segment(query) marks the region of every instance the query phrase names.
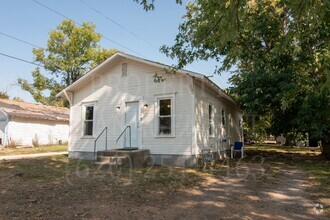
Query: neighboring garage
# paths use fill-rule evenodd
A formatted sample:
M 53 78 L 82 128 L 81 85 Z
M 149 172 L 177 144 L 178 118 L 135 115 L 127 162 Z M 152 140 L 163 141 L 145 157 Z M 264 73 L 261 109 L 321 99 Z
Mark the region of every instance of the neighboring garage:
M 5 146 L 11 145 L 18 146 L 32 146 L 34 142 L 40 145 L 55 144 L 62 142 L 67 142 L 69 135 L 69 109 L 65 108 L 41 105 L 4 99 L 0 99 L 0 145 Z

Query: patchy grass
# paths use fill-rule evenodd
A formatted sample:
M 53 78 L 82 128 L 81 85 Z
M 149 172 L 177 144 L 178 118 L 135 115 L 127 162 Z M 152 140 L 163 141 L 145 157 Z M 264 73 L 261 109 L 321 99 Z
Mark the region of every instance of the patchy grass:
M 127 212 L 126 207 L 132 207 L 132 202 L 137 207 L 142 205 L 149 206 L 162 203 L 164 199 L 169 199 L 174 198 L 177 190 L 183 189 L 197 185 L 210 174 L 199 172 L 193 169 L 170 168 L 160 167 L 152 167 L 137 169 L 104 169 L 99 167 L 92 162 L 86 161 L 71 160 L 64 156 L 54 156 L 50 157 L 0 162 L 0 207 L 0 218 L 19 218 L 23 216 L 26 218 L 90 218 L 97 216 L 109 215 L 116 216 L 113 212 L 109 213 L 109 209 L 103 209 L 100 207 L 107 204 L 113 206 L 116 213 Z M 103 213 L 95 213 L 95 209 L 99 211 Z
M 295 166 L 300 167 L 307 173 L 314 187 L 318 189 L 317 191 L 317 195 L 322 203 L 326 205 L 326 213 L 330 218 L 330 165 L 329 161 L 325 161 L 321 155 L 321 151 L 320 148 L 310 147 L 291 147 L 287 146 L 267 145 L 245 145 L 246 154 L 250 156 L 257 155 L 261 155 L 266 158 L 270 158 L 276 162 L 283 162 L 291 166 Z
M 307 147 L 289 146 L 282 146 L 271 144 L 261 144 L 259 145 L 245 145 L 244 148 L 249 151 L 254 150 L 273 153 L 294 153 L 307 154 L 317 152 L 321 151 L 320 150 L 320 148 L 311 147 Z
M 0 156 L 13 155 L 32 154 L 38 153 L 57 152 L 66 151 L 68 150 L 68 146 L 66 145 L 50 145 L 48 146 L 33 147 L 19 148 L 0 148 Z
M 268 216 L 269 219 L 275 219 L 279 216 L 291 216 L 295 213 L 302 215 L 308 214 L 307 210 L 301 209 L 302 205 L 288 206 L 286 198 L 295 199 L 300 188 L 299 180 L 307 177 L 303 170 L 311 176 L 312 193 L 319 192 L 316 198 L 328 207 L 329 191 L 329 165 L 319 159 L 317 151 L 310 152 L 306 149 L 299 151 L 297 149 L 286 151 L 282 147 L 278 149 L 274 146 L 265 150 L 256 146 L 250 146 L 245 149 L 248 157 L 243 160 L 224 160 L 209 170 L 187 169 L 168 167 L 151 167 L 136 169 L 120 169 L 100 167 L 89 161 L 70 160 L 65 156 L 57 156 L 0 162 L 0 219 L 13 219 L 17 218 L 36 219 L 54 218 L 111 219 L 129 218 L 133 216 L 143 219 L 157 218 L 164 219 L 189 218 L 202 218 L 206 216 L 216 219 L 220 217 L 232 217 L 234 213 L 245 212 L 240 215 L 236 215 L 237 218 Z M 286 174 L 292 171 L 298 171 L 302 173 L 298 178 Z M 302 192 L 301 196 L 308 199 L 309 194 Z M 292 200 L 298 204 L 300 199 Z M 296 165 L 304 169 L 295 169 Z M 261 158 L 269 158 L 262 162 Z

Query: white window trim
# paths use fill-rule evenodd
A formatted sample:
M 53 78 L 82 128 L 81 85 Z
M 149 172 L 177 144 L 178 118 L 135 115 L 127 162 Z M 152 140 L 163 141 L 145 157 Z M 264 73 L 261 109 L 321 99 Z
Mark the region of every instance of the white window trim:
M 215 136 L 215 126 L 216 128 L 215 124 L 216 126 L 215 119 L 215 108 L 213 104 L 214 103 L 209 102 L 208 105 L 208 127 L 209 125 L 208 133 L 209 137 L 214 138 Z M 209 111 L 210 105 L 212 110 L 211 114 L 212 113 L 211 117 L 213 120 L 213 132 L 214 133 L 210 134 L 210 128 L 211 124 L 210 123 L 210 118 Z
M 164 138 L 174 138 L 176 133 L 175 128 L 176 121 L 175 118 L 175 98 L 175 94 L 167 94 L 163 95 L 156 95 L 155 98 L 155 132 L 154 130 L 155 137 Z M 165 99 L 171 99 L 171 134 L 169 135 L 164 135 L 166 134 L 161 135 L 158 133 L 159 129 L 159 119 L 158 121 L 159 115 L 159 101 Z
M 82 112 L 81 121 L 82 127 L 81 138 L 86 139 L 90 138 L 93 139 L 95 138 L 95 134 L 96 114 L 96 102 L 85 102 L 87 103 L 82 103 Z M 93 126 L 92 135 L 84 135 L 84 125 L 85 119 L 86 107 L 88 106 L 93 106 Z

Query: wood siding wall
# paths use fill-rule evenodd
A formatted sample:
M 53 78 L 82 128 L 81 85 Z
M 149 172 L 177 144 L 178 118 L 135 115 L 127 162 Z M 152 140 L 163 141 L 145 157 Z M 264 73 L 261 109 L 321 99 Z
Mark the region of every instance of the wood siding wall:
M 241 130 L 239 127 L 239 121 L 242 117 L 242 113 L 237 110 L 234 105 L 230 103 L 223 98 L 220 97 L 208 88 L 207 89 L 206 85 L 200 82 L 195 82 L 195 107 L 196 111 L 195 132 L 196 137 L 195 138 L 196 141 L 194 149 L 195 149 L 195 154 L 199 154 L 202 148 L 212 147 L 213 151 L 219 150 L 223 151 L 229 148 L 229 145 L 234 143 L 234 141 L 241 141 Z M 214 110 L 214 120 L 215 128 L 213 137 L 209 137 L 209 103 L 213 104 Z M 225 120 L 226 122 L 224 126 L 222 124 L 222 108 L 225 112 Z M 232 118 L 232 123 L 229 123 L 229 119 L 230 115 Z M 222 141 L 226 138 L 226 142 Z
M 93 152 L 95 137 L 100 134 L 105 127 L 109 127 L 108 134 L 108 148 L 112 149 L 115 148 L 116 140 L 125 127 L 125 102 L 139 101 L 140 110 L 140 129 L 141 133 L 140 144 L 141 148 L 150 149 L 151 154 L 192 155 L 192 132 L 193 110 L 191 86 L 192 81 L 191 77 L 180 74 L 168 76 L 165 82 L 159 83 L 155 83 L 153 77 L 155 73 L 162 74 L 165 70 L 131 60 L 124 59 L 114 64 L 105 68 L 94 74 L 94 78 L 74 92 L 73 99 L 73 103 L 71 108 L 70 137 L 69 151 L 78 151 Z M 175 94 L 175 114 L 173 119 L 175 123 L 175 137 L 156 137 L 155 119 L 156 113 L 156 99 L 157 95 Z M 82 115 L 83 103 L 96 102 L 95 112 L 96 116 L 94 134 L 94 138 L 86 138 L 82 137 L 83 130 Z M 103 150 L 105 146 L 105 136 L 101 136 L 97 145 L 98 150 Z M 127 76 L 122 77 L 122 63 L 127 63 Z M 147 104 L 147 108 L 142 107 Z M 120 107 L 119 111 L 116 107 Z

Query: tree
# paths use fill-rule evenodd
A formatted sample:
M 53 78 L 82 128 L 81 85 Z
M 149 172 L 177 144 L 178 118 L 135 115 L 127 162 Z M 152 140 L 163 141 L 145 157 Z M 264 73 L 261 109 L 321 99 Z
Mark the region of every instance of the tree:
M 7 93 L 5 92 L 0 92 L 0 99 L 9 99 L 9 97 Z
M 15 97 L 11 100 L 19 102 L 23 102 L 25 101 L 21 98 L 19 97 Z
M 41 72 L 39 67 L 32 71 L 33 83 L 29 83 L 27 80 L 19 79 L 18 82 L 23 90 L 25 90 L 29 92 L 37 102 L 49 105 L 57 105 L 61 106 L 67 104 L 62 100 L 58 100 L 54 97 L 57 93 L 77 80 L 88 71 L 93 68 L 116 52 L 115 48 L 109 50 L 100 48 L 99 43 L 101 35 L 95 32 L 95 25 L 93 24 L 84 22 L 81 27 L 76 26 L 72 20 L 64 20 L 56 29 L 51 31 L 46 50 L 43 48 L 34 48 L 33 53 L 35 57 L 35 62 L 51 73 L 46 75 Z
M 225 1 L 213 0 L 197 0 L 187 4 L 187 11 L 181 24 L 173 46 L 164 46 L 160 49 L 170 57 L 178 60 L 177 68 L 181 68 L 195 60 L 207 60 L 211 58 L 222 63 L 216 69 L 217 74 L 235 68 L 231 81 L 232 85 L 231 92 L 239 97 L 239 101 L 246 111 L 271 116 L 271 129 L 276 133 L 287 133 L 293 130 L 303 133 L 308 132 L 312 137 L 329 141 L 330 121 L 330 75 L 329 71 L 330 59 L 329 49 L 330 43 L 330 2 L 322 0 L 229 0 Z M 151 4 L 155 1 L 140 1 L 142 3 Z

